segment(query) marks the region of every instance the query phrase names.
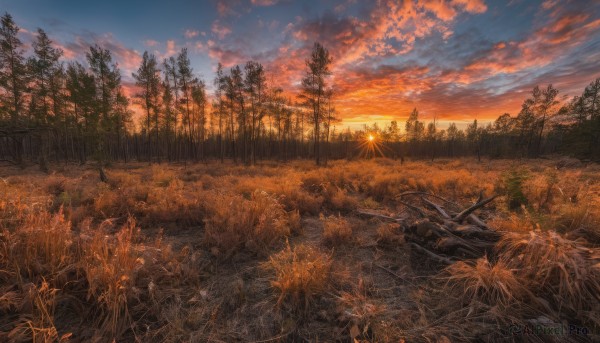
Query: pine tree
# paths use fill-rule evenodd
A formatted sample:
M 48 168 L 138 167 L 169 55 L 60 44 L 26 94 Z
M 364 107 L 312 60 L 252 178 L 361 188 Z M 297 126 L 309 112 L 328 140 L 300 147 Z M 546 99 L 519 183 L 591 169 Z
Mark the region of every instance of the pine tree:
M 28 79 L 22 43 L 18 37 L 19 28 L 15 23 L 11 15 L 7 13 L 0 19 L 1 23 L 0 28 L 0 87 L 4 90 L 2 100 L 4 111 L 9 117 L 12 125 L 17 125 L 18 118 L 23 115 L 23 110 Z
M 137 73 L 132 73 L 132 77 L 136 80 L 136 85 L 142 90 L 135 97 L 141 100 L 142 106 L 146 112 L 146 139 L 148 158 L 151 159 L 151 132 L 152 128 L 151 121 L 154 120 L 155 142 L 155 148 L 156 160 L 160 159 L 158 147 L 159 143 L 159 118 L 160 108 L 159 104 L 160 86 L 160 71 L 155 56 L 146 52 L 143 54 L 141 63 L 138 69 Z
M 119 70 L 112 61 L 112 56 L 109 50 L 96 46 L 90 48 L 86 56 L 95 85 L 96 94 L 95 99 L 96 103 L 94 107 L 98 110 L 100 115 L 98 125 L 95 129 L 98 131 L 91 133 L 97 137 L 96 145 L 92 147 L 97 160 L 102 163 L 108 157 L 111 132 L 118 132 L 116 125 L 118 121 L 115 111 L 116 102 L 121 83 L 121 78 Z
M 311 119 L 314 126 L 313 132 L 314 146 L 314 157 L 317 165 L 321 165 L 320 154 L 320 131 L 325 112 L 323 108 L 324 104 L 325 93 L 327 88 L 326 79 L 331 73 L 329 69 L 332 61 L 328 51 L 320 43 L 316 42 L 313 47 L 312 53 L 310 58 L 306 60 L 307 70 L 302 80 L 302 92 L 300 96 L 304 104 L 312 113 Z
M 188 147 L 190 154 L 194 155 L 194 141 L 191 116 L 191 91 L 195 82 L 192 67 L 188 55 L 187 48 L 183 48 L 177 57 L 177 72 L 179 88 L 181 92 L 181 99 L 178 100 L 182 106 L 182 113 L 184 114 L 182 121 L 183 126 L 187 129 Z
M 36 39 L 33 44 L 34 55 L 29 59 L 28 64 L 32 82 L 31 90 L 32 96 L 39 102 L 36 107 L 39 111 L 32 112 L 32 117 L 39 123 L 47 123 L 51 120 L 50 116 L 58 117 L 61 113 L 56 113 L 58 107 L 56 103 L 58 90 L 56 88 L 60 87 L 56 79 L 60 77 L 59 73 L 61 69 L 59 59 L 62 55 L 62 50 L 58 49 L 52 47 L 52 42 L 47 35 L 42 29 L 38 29 L 38 33 Z
M 250 159 L 252 164 L 256 164 L 256 145 L 259 138 L 258 131 L 259 126 L 263 119 L 264 113 L 264 106 L 266 90 L 266 78 L 263 66 L 259 63 L 254 61 L 248 61 L 245 67 L 245 78 L 244 83 L 249 102 L 251 119 L 250 136 Z

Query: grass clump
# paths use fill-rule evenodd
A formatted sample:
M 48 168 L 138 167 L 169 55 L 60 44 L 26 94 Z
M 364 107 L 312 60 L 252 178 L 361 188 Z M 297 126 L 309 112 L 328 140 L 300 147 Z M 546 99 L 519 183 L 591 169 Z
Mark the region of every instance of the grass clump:
M 571 310 L 575 315 L 589 311 L 592 304 L 598 305 L 600 290 L 600 274 L 598 268 L 593 266 L 600 261 L 593 253 L 598 249 L 587 249 L 576 242 L 565 238 L 553 231 L 544 232 L 537 230 L 524 234 L 510 234 L 505 236 L 496 247 L 500 258 L 509 266 L 518 271 L 518 276 L 523 280 L 527 280 L 532 289 L 555 305 L 557 311 Z
M 364 340 L 370 342 L 375 341 L 384 340 L 386 330 L 381 324 L 386 315 L 387 309 L 386 305 L 372 298 L 368 294 L 370 291 L 366 286 L 363 278 L 359 278 L 358 285 L 351 291 L 343 291 L 337 298 L 338 321 L 343 322 L 347 332 L 347 337 L 352 341 L 360 341 Z
M 527 301 L 531 295 L 526 286 L 518 276 L 509 268 L 507 264 L 501 261 L 494 263 L 490 262 L 486 256 L 477 260 L 474 265 L 463 262 L 458 262 L 448 267 L 445 271 L 446 274 L 445 279 L 446 283 L 444 287 L 447 294 L 451 294 L 459 299 L 462 304 L 469 306 L 479 302 L 490 306 L 500 306 L 503 308 L 507 308 L 521 301 Z
M 331 246 L 335 246 L 345 244 L 352 240 L 352 227 L 348 221 L 344 218 L 340 216 L 335 216 L 323 217 L 322 215 L 321 220 L 323 223 L 323 233 L 322 238 L 325 245 Z
M 282 238 L 290 235 L 289 216 L 280 203 L 273 197 L 264 192 L 255 191 L 248 200 L 240 196 L 216 196 L 212 202 L 208 204 L 206 224 L 204 235 L 204 241 L 211 249 L 214 255 L 228 257 L 237 252 L 245 249 L 257 253 L 264 252 Z
M 329 289 L 331 285 L 331 274 L 332 260 L 331 256 L 320 251 L 315 248 L 305 245 L 298 245 L 293 248 L 288 244 L 285 249 L 271 256 L 268 261 L 263 264 L 263 268 L 274 273 L 271 285 L 278 293 L 277 305 L 284 307 L 294 312 L 301 312 L 308 311 L 315 300 Z
M 377 240 L 378 244 L 383 245 L 388 245 L 392 246 L 397 245 L 404 243 L 404 238 L 402 234 L 402 229 L 400 224 L 396 223 L 381 223 L 377 228 L 376 233 L 377 231 Z

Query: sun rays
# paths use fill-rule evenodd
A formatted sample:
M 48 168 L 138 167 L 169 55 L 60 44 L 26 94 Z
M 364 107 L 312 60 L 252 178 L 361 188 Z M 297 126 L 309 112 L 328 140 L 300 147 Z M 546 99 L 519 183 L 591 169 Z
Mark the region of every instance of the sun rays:
M 380 138 L 378 134 L 374 133 L 366 133 L 364 137 L 359 141 L 360 155 L 365 158 L 380 157 L 384 157 L 385 155 L 383 150 L 385 148 L 383 140 Z

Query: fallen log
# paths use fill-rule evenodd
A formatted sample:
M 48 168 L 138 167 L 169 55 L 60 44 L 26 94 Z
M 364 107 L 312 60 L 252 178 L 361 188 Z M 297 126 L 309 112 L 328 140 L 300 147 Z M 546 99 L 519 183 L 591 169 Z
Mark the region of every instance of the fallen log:
M 498 195 L 494 195 L 494 196 L 479 201 L 473 205 L 454 216 L 453 220 L 460 223 L 468 216 L 474 212 L 476 210 L 484 206 L 492 201 L 496 198 L 498 197 Z
M 500 238 L 501 235 L 498 232 L 486 229 L 481 229 L 483 228 L 473 225 L 462 225 L 450 230 L 450 231 L 462 237 L 471 238 L 475 238 L 483 240 L 496 241 Z
M 473 224 L 483 228 L 488 229 L 489 228 L 486 223 L 474 214 L 470 214 L 466 219 L 466 220 L 469 224 Z
M 477 247 L 472 246 L 467 242 L 459 240 L 453 237 L 445 237 L 438 240 L 435 244 L 435 249 L 446 254 L 450 254 L 457 255 L 458 252 L 462 252 L 462 257 L 475 258 L 480 257 L 482 253 Z
M 383 220 L 402 223 L 404 228 L 404 239 L 413 249 L 426 255 L 435 261 L 445 264 L 451 264 L 458 260 L 473 259 L 492 254 L 497 241 L 501 238 L 501 234 L 488 228 L 485 222 L 473 213 L 493 201 L 498 195 L 486 198 L 481 191 L 477 201 L 472 205 L 461 210 L 459 205 L 434 194 L 423 192 L 404 192 L 397 197 L 398 202 L 417 214 L 418 219 L 413 219 L 411 223 L 409 218 L 400 219 L 393 216 L 389 216 L 365 210 L 358 210 L 359 215 L 378 218 Z M 457 212 L 449 210 L 426 197 L 441 199 L 445 203 L 456 207 Z M 411 203 L 405 202 L 401 198 L 409 195 L 417 195 L 421 202 Z
M 439 255 L 428 250 L 415 243 L 409 243 L 414 249 L 420 252 L 425 254 L 438 262 L 449 265 L 454 264 L 452 263 L 456 262 L 447 257 Z
M 417 207 L 403 201 L 399 200 L 398 202 L 402 204 L 408 208 L 416 212 L 423 218 L 427 217 L 427 216 L 422 210 Z
M 451 219 L 451 216 L 447 214 L 445 210 L 440 206 L 430 201 L 425 198 L 421 197 L 422 200 L 428 205 L 434 209 L 437 210 L 444 219 Z

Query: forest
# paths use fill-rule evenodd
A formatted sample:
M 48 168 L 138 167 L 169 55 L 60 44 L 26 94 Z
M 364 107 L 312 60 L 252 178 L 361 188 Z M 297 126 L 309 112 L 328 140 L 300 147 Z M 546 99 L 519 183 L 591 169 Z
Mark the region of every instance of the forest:
M 600 342 L 600 78 L 595 79 L 570 100 L 551 84 L 536 86 L 523 99 L 520 112 L 500 114 L 494 121 L 449 122 L 414 110 L 394 115 L 406 121 L 370 122 L 354 129 L 344 123 L 334 76 L 333 47 L 311 40 L 295 88 L 273 82 L 261 61 L 251 60 L 244 64 L 217 63 L 213 80 L 202 79 L 186 46 L 165 58 L 147 51 L 140 54 L 140 64 L 130 76 L 122 73 L 114 53 L 101 44 L 86 45 L 86 54 L 71 58 L 40 28 L 29 45 L 19 39 L 24 32 L 9 13 L 2 15 L 0 30 L 0 342 L 353 342 Z M 425 3 L 455 7 L 473 13 L 487 8 L 460 1 Z M 275 6 L 278 1 L 250 2 L 259 7 Z M 195 38 L 203 33 L 186 30 L 185 35 Z M 223 37 L 231 33 L 214 24 Z
M 492 122 L 484 124 L 473 121 L 463 131 L 453 122 L 445 129 L 438 128 L 435 120 L 419 120 L 419 109 L 412 110 L 404 124 L 394 121 L 382 127 L 366 124 L 362 130 L 340 129 L 335 126 L 340 120 L 336 114 L 334 89 L 329 83 L 331 57 L 326 47 L 316 42 L 311 56 L 307 56 L 306 72 L 301 81 L 301 91 L 296 97 L 284 92 L 281 85 L 267 84 L 264 67 L 257 61 L 249 61 L 243 66 L 237 65 L 227 70 L 219 63 L 213 83 L 214 93 L 208 94 L 206 82 L 195 75 L 185 47 L 176 55 L 159 62 L 153 54 L 145 52 L 138 70 L 132 75 L 139 91 L 129 99 L 124 93 L 119 68 L 110 51 L 100 46 L 91 46 L 85 57 L 86 63 L 64 60 L 62 51 L 54 47 L 51 39 L 42 29 L 38 29 L 31 56 L 25 56 L 22 42 L 18 38 L 19 27 L 8 13 L 3 16 L 0 34 L 0 83 L 2 91 L 0 109 L 0 159 L 16 164 L 32 161 L 45 170 L 47 162 L 126 161 L 205 161 L 209 159 L 230 159 L 253 165 L 258 160 L 286 160 L 310 157 L 319 163 L 328 159 L 352 158 L 363 155 L 424 158 L 471 156 L 498 158 L 535 157 L 552 154 L 570 155 L 589 160 L 598 160 L 600 137 L 600 79 L 593 80 L 578 97 L 562 102 L 558 90 L 551 85 L 534 88 L 517 115 L 505 113 Z M 369 135 L 374 138 L 380 147 L 371 153 L 359 147 Z M 133 102 L 143 107 L 143 115 L 135 115 L 131 108 Z

